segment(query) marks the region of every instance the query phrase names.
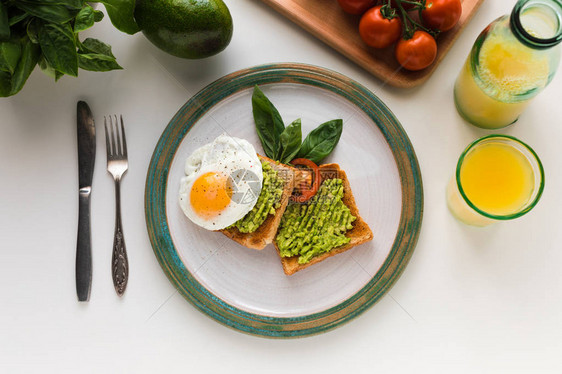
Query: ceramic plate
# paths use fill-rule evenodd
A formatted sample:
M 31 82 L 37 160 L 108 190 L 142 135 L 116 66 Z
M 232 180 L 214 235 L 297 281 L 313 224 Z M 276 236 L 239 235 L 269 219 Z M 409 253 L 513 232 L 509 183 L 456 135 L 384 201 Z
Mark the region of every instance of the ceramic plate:
M 269 337 L 291 337 L 319 333 L 338 326 L 360 314 L 379 299 L 397 279 L 411 256 L 418 237 L 423 212 L 423 192 L 419 167 L 411 144 L 402 127 L 390 111 L 375 95 L 359 84 L 340 74 L 317 67 L 297 64 L 282 64 L 257 67 L 233 73 L 209 85 L 185 104 L 170 122 L 156 146 L 148 172 L 145 199 L 147 227 L 156 257 L 170 280 L 194 306 L 221 323 L 245 332 Z M 178 203 L 179 180 L 184 176 L 184 161 L 193 151 L 223 133 L 246 139 L 254 145 L 258 153 L 263 153 L 253 122 L 251 102 L 252 89 L 257 83 L 278 109 L 287 124 L 298 118 L 302 119 L 303 135 L 325 121 L 341 117 L 344 122 L 343 134 L 337 148 L 324 162 L 337 162 L 347 173 L 360 213 L 374 233 L 374 240 L 333 257 L 290 276 L 284 274 L 276 251 L 272 244 L 260 251 L 245 248 L 218 233 L 204 230 L 190 222 L 183 214 Z

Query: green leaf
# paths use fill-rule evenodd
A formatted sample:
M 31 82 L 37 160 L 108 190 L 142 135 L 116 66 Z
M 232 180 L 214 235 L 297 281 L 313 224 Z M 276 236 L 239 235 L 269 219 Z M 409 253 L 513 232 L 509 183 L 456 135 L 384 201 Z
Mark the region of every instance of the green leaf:
M 11 79 L 11 86 L 10 95 L 13 95 L 19 92 L 23 87 L 25 83 L 37 64 L 41 52 L 39 46 L 33 43 L 25 37 L 22 42 L 22 53 L 16 69 Z
M 6 7 L 3 2 L 0 2 L 0 40 L 8 40 L 10 37 L 10 27 L 9 22 L 8 11 Z
M 101 3 L 103 3 L 107 11 L 109 17 L 113 25 L 120 31 L 130 34 L 134 34 L 140 30 L 134 18 L 135 0 L 102 0 Z
M 115 58 L 110 57 L 102 54 L 88 53 L 83 54 L 79 52 L 79 67 L 85 70 L 94 71 L 101 71 L 99 72 L 108 71 L 122 69 L 122 67 L 116 62 Z
M 329 121 L 318 126 L 317 128 L 310 132 L 303 142 L 299 151 L 297 157 L 302 158 L 306 158 L 318 164 L 333 151 L 340 139 L 343 128 L 343 121 L 340 119 Z
M 52 78 L 56 81 L 55 82 L 59 80 L 65 74 L 58 71 L 51 66 L 44 57 L 45 56 L 40 56 L 38 63 L 38 64 L 41 69 L 43 73 Z
M 9 23 L 10 27 L 26 19 L 30 15 L 26 12 L 21 10 L 21 9 L 11 7 L 10 12 Z
M 112 53 L 111 46 L 97 39 L 91 38 L 86 38 L 79 46 L 79 50 L 82 52 L 87 52 L 100 54 L 112 57 L 114 58 L 114 55 Z
M 82 8 L 84 6 L 85 2 L 84 0 L 22 0 L 25 1 L 30 4 L 51 5 L 62 5 L 67 7 L 68 8 L 76 9 L 78 10 Z
M 28 36 L 32 43 L 37 44 L 39 44 L 38 36 L 39 28 L 41 27 L 40 22 L 35 18 L 33 18 L 27 25 L 26 31 Z
M 0 71 L 0 97 L 6 97 L 10 96 L 11 89 L 12 83 L 12 77 L 10 73 L 6 72 Z
M 55 23 L 64 23 L 68 22 L 74 18 L 78 11 L 76 10 L 70 10 L 62 5 L 52 5 L 36 4 L 18 0 L 13 4 L 17 7 L 33 16 L 35 16 L 44 20 Z
M 83 69 L 93 71 L 107 71 L 121 69 L 123 68 L 117 63 L 110 46 L 96 39 L 88 38 L 79 44 L 79 66 Z
M 38 64 L 42 72 L 48 76 L 53 78 L 54 80 L 56 71 L 47 61 L 42 54 L 39 59 Z
M 39 29 L 39 38 L 41 49 L 45 58 L 54 69 L 68 75 L 74 76 L 78 76 L 78 58 L 74 34 L 69 23 L 63 25 L 51 23 L 46 23 Z
M 4 42 L 0 42 L 0 71 L 9 73 L 10 75 L 14 73 L 21 55 L 21 45 L 13 41 L 6 41 Z
M 102 11 L 94 10 L 94 21 L 96 22 L 100 22 L 104 17 L 104 13 Z
M 294 159 L 300 148 L 302 139 L 301 120 L 297 119 L 285 128 L 283 132 L 280 136 L 281 148 L 281 153 L 279 159 L 280 162 L 287 164 Z
M 74 32 L 77 33 L 85 30 L 93 26 L 95 21 L 94 13 L 94 9 L 90 5 L 86 5 L 80 10 L 75 19 L 74 24 Z
M 257 133 L 265 152 L 266 156 L 274 160 L 278 160 L 281 152 L 280 136 L 283 132 L 285 128 L 281 117 L 278 111 L 256 84 L 253 91 L 252 100 L 253 115 Z

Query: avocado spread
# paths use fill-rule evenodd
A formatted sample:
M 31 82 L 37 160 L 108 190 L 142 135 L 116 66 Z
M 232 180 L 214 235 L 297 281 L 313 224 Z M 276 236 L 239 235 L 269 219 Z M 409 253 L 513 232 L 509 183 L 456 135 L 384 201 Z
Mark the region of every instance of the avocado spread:
M 241 219 L 228 228 L 236 227 L 242 233 L 251 233 L 257 230 L 267 218 L 269 214 L 273 215 L 280 205 L 283 192 L 284 183 L 283 179 L 279 177 L 277 171 L 273 169 L 268 162 L 262 161 L 263 179 L 262 189 L 255 205 L 252 210 Z
M 350 239 L 345 236 L 346 231 L 353 228 L 352 223 L 356 218 L 342 201 L 343 195 L 343 181 L 339 179 L 328 179 L 323 182 L 315 196 L 307 204 L 292 204 L 288 206 L 282 218 L 279 231 L 276 238 L 276 242 L 282 257 L 298 256 L 298 264 L 306 264 L 314 257 L 329 251 L 334 248 L 348 243 Z

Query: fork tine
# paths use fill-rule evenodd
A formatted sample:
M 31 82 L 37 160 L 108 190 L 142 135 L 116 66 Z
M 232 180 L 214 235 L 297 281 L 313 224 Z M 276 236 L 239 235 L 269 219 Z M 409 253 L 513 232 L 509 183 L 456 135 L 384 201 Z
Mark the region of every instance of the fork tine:
M 122 156 L 123 155 L 122 148 L 122 143 L 120 131 L 119 127 L 119 123 L 116 115 L 114 115 L 115 121 L 115 132 L 117 143 L 116 147 L 117 149 L 118 155 Z
M 104 126 L 105 130 L 106 148 L 106 153 L 110 155 L 111 153 L 110 143 L 109 136 L 110 136 L 108 130 L 107 123 L 107 119 L 104 115 Z
M 126 138 L 123 121 L 123 118 L 121 114 L 120 116 L 121 125 L 122 143 L 123 151 L 123 155 L 126 159 L 128 156 L 127 147 Z
M 112 154 L 113 156 L 117 155 L 116 142 L 115 133 L 113 123 L 111 116 L 109 116 L 110 127 L 111 131 L 111 141 L 112 145 L 111 148 Z

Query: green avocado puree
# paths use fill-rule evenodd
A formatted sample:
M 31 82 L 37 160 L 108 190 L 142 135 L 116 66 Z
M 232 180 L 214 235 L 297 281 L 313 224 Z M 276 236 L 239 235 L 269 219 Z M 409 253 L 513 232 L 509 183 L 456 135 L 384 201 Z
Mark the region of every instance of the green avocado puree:
M 279 177 L 277 171 L 273 169 L 269 163 L 262 161 L 263 178 L 262 189 L 255 205 L 252 210 L 241 219 L 228 228 L 236 227 L 242 233 L 251 233 L 257 230 L 267 218 L 269 214 L 275 214 L 276 209 L 280 208 L 284 182 L 283 179 Z
M 342 245 L 349 243 L 350 239 L 345 236 L 345 232 L 353 228 L 352 224 L 356 217 L 352 215 L 348 207 L 342 202 L 343 194 L 343 181 L 339 179 L 327 179 L 321 185 L 316 195 L 306 204 L 292 204 L 288 206 L 282 218 L 279 231 L 276 238 L 276 242 L 282 257 L 289 257 L 298 256 L 298 264 L 307 264 L 312 258 Z

